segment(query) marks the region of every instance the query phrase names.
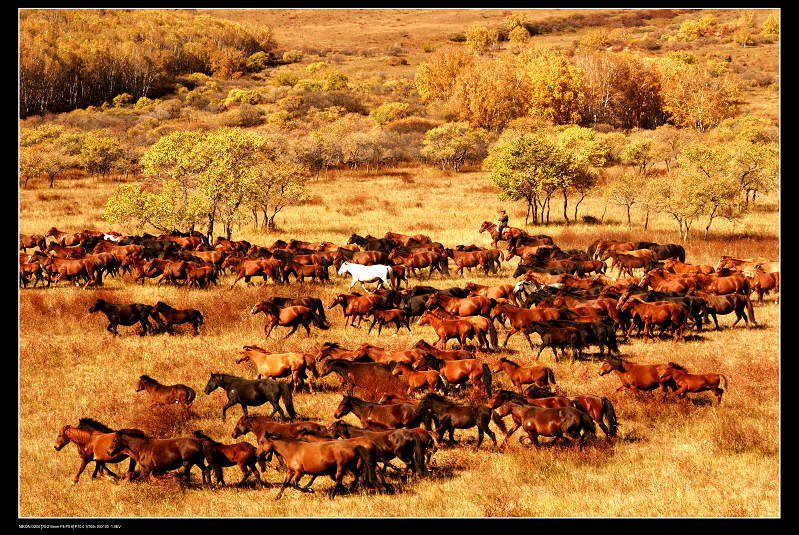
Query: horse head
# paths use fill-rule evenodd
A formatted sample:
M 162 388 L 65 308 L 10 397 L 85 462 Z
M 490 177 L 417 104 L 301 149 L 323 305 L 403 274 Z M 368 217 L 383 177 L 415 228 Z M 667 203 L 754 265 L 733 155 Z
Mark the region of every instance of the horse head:
M 221 374 L 217 374 L 211 373 L 209 380 L 206 385 L 204 392 L 206 395 L 211 393 L 222 385 L 220 380 Z
M 66 431 L 72 426 L 68 425 L 64 425 L 59 432 L 54 447 L 55 451 L 59 451 L 70 442 L 70 438 L 67 436 Z

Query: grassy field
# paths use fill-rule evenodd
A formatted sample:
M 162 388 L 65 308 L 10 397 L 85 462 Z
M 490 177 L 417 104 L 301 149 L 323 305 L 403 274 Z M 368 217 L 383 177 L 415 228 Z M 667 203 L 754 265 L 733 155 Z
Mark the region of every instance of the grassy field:
M 280 501 L 273 500 L 283 474 L 270 467 L 264 476 L 268 488 L 183 488 L 177 481 L 117 483 L 108 479 L 91 480 L 91 465 L 75 487 L 71 483 L 80 462 L 73 445 L 54 452 L 53 443 L 60 427 L 90 416 L 114 428 L 137 427 L 163 437 L 186 435 L 199 428 L 221 442 L 231 442 L 230 433 L 241 412 L 234 406 L 222 423 L 223 392 L 201 393 L 212 371 L 255 377 L 254 367 L 233 362 L 243 344 L 257 344 L 272 350 L 316 352 L 323 341 L 337 341 L 349 348 L 365 342 L 401 350 L 421 339 L 436 340 L 430 327 L 413 325 L 411 333 L 367 335 L 365 328 L 344 330 L 340 308 L 327 313 L 333 327 L 284 339 L 280 328 L 264 343 L 263 317 L 248 314 L 255 301 L 267 295 L 313 295 L 325 299 L 346 290 L 350 281 L 333 276 L 333 285 L 244 286 L 225 274 L 218 287 L 206 290 L 134 285 L 129 278 L 107 278 L 102 288 L 85 290 L 67 287 L 21 290 L 19 296 L 19 517 L 772 517 L 781 515 L 779 307 L 771 296 L 755 309 L 758 326 L 730 328 L 732 316 L 721 318 L 722 329 L 691 333 L 683 344 L 664 339 L 648 343 L 636 338 L 620 347 L 624 358 L 641 363 L 677 362 L 696 372 L 722 372 L 731 384 L 720 406 L 709 393 L 696 394 L 683 401 L 619 392 L 616 375 L 598 376 L 599 361 L 555 362 L 548 350 L 540 360 L 554 369 L 559 389 L 567 394 L 590 393 L 610 398 L 620 421 L 619 438 L 611 444 L 599 430 L 597 441 L 582 451 L 566 447 L 527 449 L 512 438 L 508 452 L 496 452 L 488 438 L 475 453 L 476 430 L 456 431 L 457 447 L 442 447 L 433 457 L 431 477 L 404 483 L 392 478 L 395 494 L 354 494 L 328 499 L 332 481 L 319 477 L 311 495 L 289 489 Z M 489 243 L 488 235 L 476 233 L 482 219 L 492 219 L 500 204 L 484 173 L 447 174 L 420 167 L 369 175 L 331 174 L 329 179 L 310 183 L 314 200 L 302 206 L 287 208 L 278 218 L 279 233 L 265 234 L 245 228 L 232 237 L 267 246 L 277 239 L 329 240 L 343 245 L 352 232 L 379 236 L 388 231 L 426 234 L 447 245 Z M 101 219 L 103 204 L 116 185 L 79 177 L 59 182 L 54 190 L 20 190 L 20 233 L 45 232 L 51 225 L 66 231 L 88 228 L 134 233 L 135 229 L 110 226 Z M 714 225 L 708 243 L 698 235 L 686 243 L 687 262 L 715 264 L 720 255 L 779 257 L 778 198 L 761 199 L 759 208 L 735 226 L 722 221 Z M 136 328 L 121 326 L 118 338 L 105 332 L 105 318 L 87 311 L 98 296 L 116 302 L 167 302 L 178 308 L 200 309 L 207 319 L 198 336 L 179 326 L 177 334 L 139 337 Z M 550 234 L 561 248 L 585 247 L 597 237 L 677 242 L 676 226 L 664 218 L 654 217 L 646 234 L 641 230 L 642 214 L 634 213 L 636 227 L 629 232 L 622 212 L 611 205 L 603 225 L 528 227 L 529 232 Z M 133 391 L 140 374 L 148 374 L 166 384 L 185 383 L 199 392 L 188 418 L 172 408 L 150 410 L 144 394 Z M 321 391 L 314 395 L 304 391 L 294 396 L 298 415 L 330 424 L 341 397 L 337 380 L 330 376 L 320 380 Z M 471 281 L 482 284 L 510 283 L 517 260 L 510 261 L 491 277 L 473 272 L 462 279 L 433 277 L 429 284 L 443 288 Z M 535 361 L 522 337 L 512 337 L 504 355 L 526 365 Z M 600 199 L 587 199 L 580 214 L 599 217 L 604 207 Z M 523 206 L 509 205 L 512 225 L 523 221 Z M 226 481 L 238 481 L 238 469 L 226 469 Z M 509 385 L 503 373 L 495 374 L 495 384 Z M 191 481 L 200 483 L 200 473 L 195 469 Z M 480 354 L 488 363 L 497 355 Z M 500 442 L 505 436 L 492 425 Z M 352 414 L 343 420 L 358 423 Z

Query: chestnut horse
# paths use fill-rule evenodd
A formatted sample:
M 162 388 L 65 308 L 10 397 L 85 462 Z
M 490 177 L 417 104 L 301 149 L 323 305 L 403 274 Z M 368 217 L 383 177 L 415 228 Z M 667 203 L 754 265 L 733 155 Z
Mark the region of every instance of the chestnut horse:
M 303 376 L 307 375 L 308 369 L 316 379 L 318 377 L 314 355 L 306 353 L 289 352 L 285 353 L 271 353 L 257 346 L 247 346 L 246 344 L 236 360 L 237 365 L 249 361 L 256 365 L 257 373 L 257 378 L 281 378 L 291 376 L 293 385 L 293 392 L 296 393 Z M 310 393 L 315 393 L 313 383 L 309 382 Z
M 195 335 L 199 334 L 198 330 L 198 326 L 203 324 L 204 320 L 201 312 L 195 309 L 176 309 L 159 300 L 152 308 L 151 316 L 161 327 L 165 332 L 172 332 L 173 325 L 185 323 L 191 323 Z
M 555 384 L 555 379 L 553 370 L 546 366 L 522 366 L 504 357 L 500 357 L 494 364 L 492 371 L 496 373 L 502 371 L 506 374 L 516 388 L 522 393 L 522 385 L 531 384 L 535 384 L 542 387 L 545 387 L 551 384 Z
M 365 428 L 392 429 L 407 427 L 418 427 L 422 421 L 416 405 L 408 403 L 397 403 L 384 405 L 374 402 L 370 402 L 345 393 L 334 413 L 334 418 L 339 419 L 351 412 L 361 421 L 361 425 Z
M 683 369 L 668 368 L 661 376 L 661 380 L 671 380 L 676 384 L 675 396 L 678 398 L 685 398 L 688 392 L 695 393 L 709 390 L 715 395 L 719 403 L 721 403 L 722 395 L 727 389 L 727 380 L 724 375 L 712 373 L 710 374 L 689 374 Z M 664 391 L 664 400 L 667 394 Z
M 494 421 L 504 429 L 502 418 L 510 414 L 514 422 L 512 427 L 506 431 L 506 435 L 499 449 L 504 449 L 509 437 L 520 428 L 524 428 L 531 443 L 540 448 L 539 436 L 555 437 L 551 444 L 561 441 L 566 437 L 578 442 L 581 450 L 587 436 L 595 436 L 596 427 L 591 417 L 581 410 L 572 406 L 566 407 L 542 407 L 526 403 L 513 399 L 509 399 L 494 411 Z
M 257 441 L 268 433 L 274 433 L 286 436 L 299 438 L 302 432 L 307 431 L 323 433 L 326 429 L 323 425 L 313 421 L 278 422 L 269 417 L 261 415 L 243 415 L 237 422 L 232 432 L 232 438 L 236 439 L 249 433 L 253 433 Z
M 447 342 L 451 339 L 457 339 L 460 343 L 462 349 L 466 347 L 466 342 L 470 339 L 475 338 L 477 327 L 471 322 L 465 319 L 460 319 L 446 320 L 438 317 L 430 311 L 426 310 L 417 322 L 419 326 L 428 324 L 432 326 L 438 336 L 437 344 L 443 349 L 446 349 Z
M 647 303 L 637 297 L 631 297 L 628 291 L 626 299 L 619 298 L 618 311 L 630 311 L 633 319 L 639 318 L 643 323 L 645 336 L 648 341 L 651 336 L 650 326 L 654 324 L 663 326 L 672 325 L 674 331 L 674 341 L 685 340 L 684 333 L 687 325 L 688 311 L 683 307 L 670 301 L 659 301 Z M 628 338 L 636 324 L 632 321 L 627 334 Z
M 429 370 L 419 371 L 415 370 L 410 366 L 401 362 L 396 362 L 391 375 L 404 375 L 407 381 L 409 386 L 407 394 L 409 396 L 415 391 L 421 389 L 426 389 L 432 392 L 440 392 L 446 395 L 446 387 L 443 377 L 435 370 Z
M 346 330 L 347 324 L 352 325 L 356 317 L 358 318 L 358 327 L 363 317 L 376 307 L 377 303 L 381 301 L 383 296 L 379 294 L 372 294 L 364 296 L 356 294 L 338 294 L 327 303 L 327 308 L 331 309 L 340 304 L 345 318 L 344 327 Z
M 425 308 L 429 309 L 437 307 L 440 307 L 449 313 L 458 316 L 464 316 L 481 315 L 488 318 L 491 309 L 496 303 L 493 299 L 479 295 L 462 298 L 454 297 L 443 294 L 439 292 L 436 292 L 431 294 L 425 303 Z
M 256 464 L 257 459 L 256 448 L 250 444 L 245 442 L 230 444 L 223 444 L 214 440 L 197 429 L 192 435 L 201 442 L 203 452 L 210 471 L 212 470 L 216 478 L 217 484 L 225 485 L 222 467 L 238 466 L 242 473 L 242 478 L 238 485 L 242 487 L 252 473 L 259 486 L 264 486 Z M 211 484 L 210 472 L 208 478 L 208 483 Z
M 135 392 L 146 391 L 149 396 L 151 404 L 151 408 L 157 405 L 166 405 L 177 404 L 181 406 L 185 414 L 188 416 L 190 407 L 196 396 L 196 392 L 192 388 L 182 384 L 168 385 L 164 385 L 147 375 L 141 375 L 136 385 Z
M 264 328 L 265 332 L 265 341 L 276 326 L 291 327 L 290 332 L 283 338 L 286 338 L 295 332 L 300 325 L 306 330 L 307 336 L 310 336 L 310 327 L 311 323 L 320 329 L 325 330 L 329 329 L 329 324 L 318 314 L 309 308 L 304 306 L 290 306 L 278 310 L 276 306 L 266 306 L 263 311 L 266 316 L 267 322 Z
M 492 246 L 496 247 L 498 241 L 508 241 L 513 238 L 527 235 L 527 233 L 520 228 L 512 227 L 505 227 L 503 230 L 503 235 L 499 237 L 496 224 L 489 221 L 483 221 L 479 229 L 479 233 L 482 233 L 486 231 L 491 235 L 492 241 Z
M 443 360 L 426 354 L 425 359 L 426 366 L 431 369 L 437 370 L 449 385 L 464 384 L 467 380 L 471 381 L 473 385 L 484 390 L 486 395 L 491 395 L 492 381 L 492 377 L 490 369 L 488 365 L 477 359 L 447 360 Z
M 76 445 L 78 453 L 81 458 L 81 465 L 73 480 L 73 484 L 77 484 L 81 475 L 88 463 L 94 461 L 96 465 L 92 478 L 96 477 L 98 473 L 104 471 L 116 479 L 117 475 L 107 468 L 106 463 L 118 463 L 128 458 L 128 454 L 119 454 L 111 457 L 107 453 L 108 447 L 115 431 L 100 423 L 88 418 L 81 418 L 78 427 L 66 425 L 61 428 L 55 442 L 54 450 L 59 451 L 71 442 Z M 136 462 L 131 456 L 128 473 L 128 477 L 133 472 Z
M 685 370 L 682 366 L 672 362 L 665 364 L 649 365 L 639 364 L 612 357 L 604 361 L 599 371 L 600 377 L 612 372 L 617 374 L 623 384 L 615 390 L 618 391 L 626 388 L 635 392 L 644 391 L 650 391 L 660 388 L 665 394 L 668 388 L 674 389 L 674 383 L 663 376 L 669 368 Z
M 535 350 L 528 333 L 527 328 L 535 322 L 545 322 L 561 318 L 563 314 L 560 308 L 541 308 L 529 309 L 508 304 L 499 304 L 494 306 L 490 314 L 492 319 L 499 317 L 500 319 L 505 318 L 510 322 L 510 328 L 503 343 L 503 347 L 507 347 L 507 343 L 510 336 L 520 331 L 527 340 L 531 350 Z
M 496 449 L 497 443 L 495 435 L 489 426 L 492 414 L 492 410 L 483 405 L 463 405 L 452 402 L 435 393 L 428 393 L 418 405 L 418 412 L 433 417 L 438 421 L 437 439 L 440 444 L 446 432 L 449 437 L 450 445 L 455 445 L 454 434 L 454 429 L 467 429 L 477 426 L 478 436 L 474 451 L 477 451 L 486 434 L 491 438 Z

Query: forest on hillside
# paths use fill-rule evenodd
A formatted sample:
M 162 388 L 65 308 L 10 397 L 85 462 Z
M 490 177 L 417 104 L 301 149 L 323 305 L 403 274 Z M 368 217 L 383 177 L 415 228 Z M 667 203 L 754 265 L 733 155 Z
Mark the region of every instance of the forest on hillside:
M 477 23 L 420 44 L 416 51 L 394 42 L 381 51 L 343 47 L 339 50 L 287 49 L 275 40 L 273 28 L 256 22 L 248 24 L 190 10 L 39 10 L 20 10 L 20 186 L 82 173 L 124 181 L 106 207 L 106 219 L 164 231 L 200 228 L 211 236 L 221 227 L 228 238 L 239 224 L 254 218 L 268 229 L 283 206 L 308 201 L 304 183 L 337 168 L 361 174 L 403 165 L 428 165 L 455 172 L 483 168 L 504 199 L 523 201 L 527 207 L 525 222 L 549 223 L 552 198 L 562 198 L 562 219 L 578 221 L 580 201 L 600 188 L 608 201 L 629 208 L 635 206 L 670 214 L 684 239 L 697 220 L 707 233 L 716 217 L 737 218 L 761 195 L 777 189 L 779 170 L 778 78 L 779 12 L 774 10 L 620 10 L 529 19 L 508 10 L 488 24 Z M 382 63 L 380 71 L 353 69 L 377 59 Z

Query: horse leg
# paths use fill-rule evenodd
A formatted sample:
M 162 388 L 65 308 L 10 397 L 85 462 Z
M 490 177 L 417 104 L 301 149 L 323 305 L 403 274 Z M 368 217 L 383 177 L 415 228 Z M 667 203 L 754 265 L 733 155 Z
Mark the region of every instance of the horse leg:
M 90 457 L 82 457 L 81 464 L 78 471 L 73 480 L 73 485 L 78 483 L 79 479 L 80 476 L 88 464 L 93 459 Z
M 222 411 L 222 418 L 224 422 L 226 418 L 226 410 L 231 407 L 238 403 L 238 401 L 234 400 L 230 400 L 223 406 Z M 244 407 L 243 403 L 241 407 Z M 245 410 L 245 415 L 246 413 L 246 408 Z

